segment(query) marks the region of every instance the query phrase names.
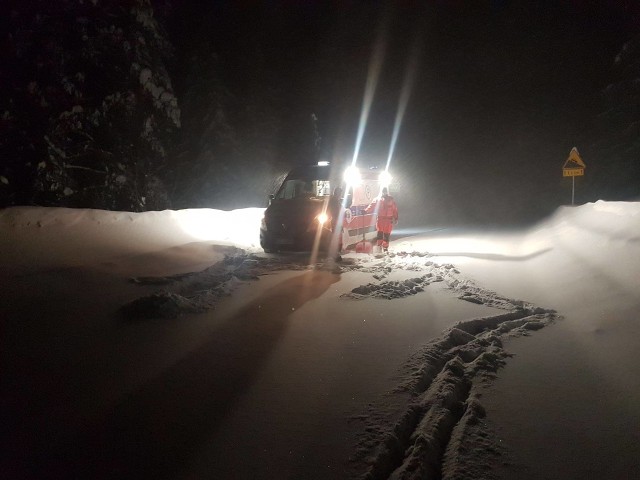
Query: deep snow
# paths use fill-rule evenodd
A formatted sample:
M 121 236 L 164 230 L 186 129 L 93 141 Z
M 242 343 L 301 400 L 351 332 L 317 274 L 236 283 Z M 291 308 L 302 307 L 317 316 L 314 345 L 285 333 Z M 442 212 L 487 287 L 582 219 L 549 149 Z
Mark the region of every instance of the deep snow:
M 420 478 L 430 474 L 447 478 L 521 478 L 634 477 L 639 473 L 640 373 L 634 358 L 639 346 L 640 203 L 599 202 L 557 211 L 553 217 L 526 231 L 417 235 L 392 242 L 392 254 L 381 258 L 350 252 L 340 264 L 322 262 L 309 266 L 305 255 L 264 255 L 258 247 L 258 225 L 263 209 L 166 211 L 138 214 L 89 210 L 13 208 L 0 211 L 3 299 L 3 423 L 9 425 L 3 470 L 9 473 L 74 471 L 114 477 L 154 472 L 161 476 L 200 476 L 215 471 L 216 478 L 286 478 Z M 77 458 L 58 460 L 80 438 Z M 117 445 L 129 438 L 138 439 L 130 446 Z M 602 417 L 619 428 L 606 429 Z M 567 404 L 592 405 L 596 408 L 575 408 Z M 566 399 L 553 394 L 564 390 Z

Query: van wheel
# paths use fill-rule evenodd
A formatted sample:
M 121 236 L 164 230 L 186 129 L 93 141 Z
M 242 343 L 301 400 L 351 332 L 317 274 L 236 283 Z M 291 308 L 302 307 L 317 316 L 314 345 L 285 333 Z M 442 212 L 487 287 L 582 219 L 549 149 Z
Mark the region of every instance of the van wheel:
M 263 249 L 265 253 L 274 253 L 277 251 L 274 247 L 270 242 L 267 242 L 262 239 L 261 238 L 260 244 Z

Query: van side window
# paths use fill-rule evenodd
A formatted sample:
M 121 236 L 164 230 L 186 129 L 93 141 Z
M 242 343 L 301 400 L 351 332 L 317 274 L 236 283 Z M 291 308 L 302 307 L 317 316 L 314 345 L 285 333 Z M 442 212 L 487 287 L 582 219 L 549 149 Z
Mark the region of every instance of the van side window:
M 296 197 L 303 196 L 305 191 L 305 182 L 301 180 L 287 180 L 283 185 L 280 190 L 277 196 L 278 199 L 286 199 L 284 200 L 292 199 Z
M 316 197 L 327 196 L 331 194 L 330 183 L 328 180 L 308 180 L 290 179 L 283 184 L 277 195 L 278 199 L 288 200 L 298 197 Z

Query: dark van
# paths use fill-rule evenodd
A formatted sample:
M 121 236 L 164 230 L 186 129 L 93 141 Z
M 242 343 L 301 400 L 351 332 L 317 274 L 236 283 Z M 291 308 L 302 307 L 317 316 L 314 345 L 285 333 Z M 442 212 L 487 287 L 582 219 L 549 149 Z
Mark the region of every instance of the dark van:
M 260 243 L 265 252 L 272 252 L 282 250 L 303 251 L 312 250 L 316 244 L 320 250 L 328 250 L 334 232 L 340 207 L 340 199 L 332 198 L 333 190 L 342 183 L 338 175 L 332 175 L 331 165 L 310 165 L 296 168 L 290 171 L 275 195 L 270 195 L 270 200 L 260 227 Z M 338 251 L 342 249 L 340 234 L 336 231 L 336 238 Z
M 353 166 L 346 168 L 343 173 L 328 165 L 311 165 L 293 169 L 286 177 L 275 195 L 270 195 L 270 203 L 265 211 L 260 230 L 260 240 L 262 248 L 267 252 L 290 250 L 307 251 L 336 249 L 337 253 L 349 247 L 364 246 L 376 238 L 375 221 L 375 214 L 366 208 L 380 191 L 384 184 L 386 172 L 380 172 L 374 169 L 361 170 Z M 341 188 L 340 197 L 333 196 L 337 186 Z

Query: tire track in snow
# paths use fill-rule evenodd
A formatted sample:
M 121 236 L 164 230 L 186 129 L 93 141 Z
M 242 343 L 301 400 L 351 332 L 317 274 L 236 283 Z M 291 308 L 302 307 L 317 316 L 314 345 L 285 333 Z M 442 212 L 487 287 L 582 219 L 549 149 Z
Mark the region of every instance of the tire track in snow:
M 424 254 L 402 253 L 359 265 L 353 268 L 371 272 L 379 282 L 362 285 L 341 297 L 348 299 L 362 300 L 368 298 L 395 299 L 418 293 L 414 287 L 424 288 L 431 283 L 442 281 L 462 300 L 503 309 L 506 313 L 460 322 L 426 345 L 410 358 L 406 366 L 407 373 L 395 393 L 406 392 L 411 398 L 395 424 L 385 427 L 385 414 L 372 405 L 370 413 L 358 418 L 366 424 L 353 462 L 366 467 L 359 477 L 368 480 L 490 478 L 491 463 L 500 461 L 502 448 L 491 435 L 484 418 L 485 413 L 480 401 L 480 387 L 493 377 L 509 355 L 503 348 L 503 340 L 508 337 L 526 335 L 560 318 L 555 311 L 536 307 L 524 301 L 510 299 L 484 289 L 463 278 L 453 265 L 438 265 L 424 258 Z M 389 272 L 398 269 L 427 272 L 407 282 L 384 280 Z
M 557 317 L 555 313 L 538 309 L 520 309 L 504 314 L 461 322 L 427 345 L 412 358 L 408 366 L 410 371 L 404 383 L 398 386 L 397 391 L 408 391 L 412 398 L 405 412 L 389 432 L 376 439 L 368 438 L 369 456 L 367 472 L 360 478 L 380 479 L 459 478 L 458 474 L 463 473 L 470 478 L 483 478 L 489 469 L 470 475 L 469 467 L 479 470 L 478 462 L 486 461 L 486 451 L 496 450 L 498 445 L 482 444 L 482 428 L 477 428 L 485 414 L 479 400 L 478 387 L 501 367 L 509 354 L 503 349 L 502 340 L 508 336 L 525 335 L 554 321 Z M 478 455 L 479 447 L 485 454 Z

